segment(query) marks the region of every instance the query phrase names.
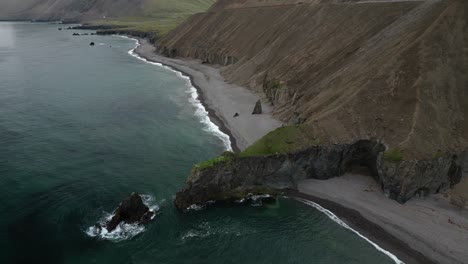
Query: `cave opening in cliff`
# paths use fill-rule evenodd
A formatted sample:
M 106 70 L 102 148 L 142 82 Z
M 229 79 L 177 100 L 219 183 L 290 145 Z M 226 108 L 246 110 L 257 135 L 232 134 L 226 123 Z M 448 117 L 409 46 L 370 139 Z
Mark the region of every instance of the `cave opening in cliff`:
M 377 169 L 377 160 L 379 153 L 385 151 L 385 147 L 382 143 L 372 140 L 360 140 L 350 146 L 349 152 L 345 155 L 344 160 L 345 173 L 363 175 L 372 177 L 378 183 L 380 183 L 378 170 Z

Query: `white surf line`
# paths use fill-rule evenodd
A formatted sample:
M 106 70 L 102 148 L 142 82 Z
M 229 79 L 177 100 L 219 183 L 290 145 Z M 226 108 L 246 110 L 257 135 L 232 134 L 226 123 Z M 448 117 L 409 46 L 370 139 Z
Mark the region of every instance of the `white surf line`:
M 225 150 L 232 151 L 232 146 L 231 141 L 229 136 L 220 130 L 218 126 L 212 122 L 206 109 L 199 99 L 199 95 L 197 90 L 192 83 L 190 77 L 181 72 L 174 69 L 161 63 L 151 61 L 137 54 L 135 50 L 141 45 L 138 39 L 120 35 L 114 35 L 116 36 L 128 39 L 134 40 L 136 43 L 136 47 L 128 51 L 128 54 L 146 63 L 160 67 L 170 71 L 176 73 L 176 75 L 185 80 L 189 89 L 187 92 L 190 93 L 191 97 L 188 101 L 196 108 L 195 112 L 195 116 L 199 118 L 201 123 L 205 125 L 205 128 L 209 133 L 213 134 L 220 139 L 223 143 Z
M 357 231 L 352 228 L 330 211 L 322 207 L 318 204 L 308 200 L 294 197 L 293 199 L 294 199 L 303 203 L 307 205 L 311 206 L 315 208 L 326 215 L 332 220 L 337 223 L 341 226 L 353 232 L 376 248 L 379 251 L 383 253 L 392 259 L 395 263 L 400 264 L 405 264 L 404 262 L 399 259 L 394 255 L 388 251 L 382 248 L 378 245 Z

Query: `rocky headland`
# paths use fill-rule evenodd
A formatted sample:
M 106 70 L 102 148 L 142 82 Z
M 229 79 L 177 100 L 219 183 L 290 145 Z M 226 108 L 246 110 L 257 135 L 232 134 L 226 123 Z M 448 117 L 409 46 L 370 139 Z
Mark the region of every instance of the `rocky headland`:
M 361 140 L 351 144 L 343 144 L 314 146 L 304 150 L 290 153 L 261 156 L 251 156 L 226 152 L 220 157 L 195 166 L 186 183 L 186 187 L 177 193 L 175 201 L 176 207 L 184 211 L 192 205 L 203 205 L 210 201 L 233 200 L 241 199 L 249 194 L 278 194 L 285 190 L 298 188 L 298 182 L 308 179 L 326 180 L 340 176 L 357 168 L 365 168 L 368 174 L 373 177 L 387 197 L 404 203 L 414 196 L 425 196 L 445 192 L 460 182 L 463 173 L 461 168 L 466 168 L 468 164 L 468 152 L 459 153 L 459 155 L 447 155 L 428 160 L 395 161 L 385 154 L 385 146 L 376 141 Z

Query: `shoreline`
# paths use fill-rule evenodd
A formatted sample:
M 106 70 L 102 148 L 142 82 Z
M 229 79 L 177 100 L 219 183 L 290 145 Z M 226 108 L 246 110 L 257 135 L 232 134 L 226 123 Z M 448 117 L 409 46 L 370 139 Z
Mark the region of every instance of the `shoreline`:
M 413 263 L 436 264 L 434 260 L 427 258 L 426 256 L 410 247 L 408 244 L 388 232 L 380 226 L 364 217 L 359 211 L 344 206 L 338 203 L 294 190 L 287 190 L 286 195 L 292 199 L 315 208 L 320 211 L 322 211 L 307 202 L 311 202 L 318 205 L 322 208 L 331 212 L 340 220 L 347 224 L 352 232 L 357 233 L 366 238 L 367 242 L 374 246 L 379 251 L 386 255 L 396 263 Z M 390 254 L 397 258 L 397 260 L 387 255 Z M 376 245 L 380 248 L 379 250 Z
M 381 247 L 391 252 L 406 263 L 467 263 L 468 257 L 468 211 L 456 207 L 450 204 L 448 200 L 440 194 L 426 197 L 415 197 L 403 205 L 388 198 L 384 195 L 379 186 L 372 177 L 349 173 L 342 176 L 326 180 L 319 180 L 311 179 L 298 182 L 298 190 L 288 190 L 288 196 L 313 202 L 332 212 L 352 228 L 358 231 Z
M 189 78 L 191 86 L 197 90 L 198 99 L 207 112 L 211 122 L 217 126 L 221 132 L 227 135 L 231 142 L 231 147 L 234 152 L 240 152 L 268 133 L 284 124 L 271 116 L 272 109 L 269 105 L 261 104 L 265 111 L 260 115 L 252 115 L 250 111 L 253 110 L 256 101 L 262 99 L 246 88 L 231 84 L 226 83 L 217 68 L 202 64 L 196 60 L 184 60 L 168 58 L 156 54 L 154 45 L 150 43 L 145 39 L 129 36 L 129 38 L 137 40 L 138 44 L 134 51 L 139 56 L 150 62 L 157 63 L 169 68 L 174 71 L 181 73 L 183 77 Z M 239 117 L 232 117 L 236 113 L 241 113 Z
M 165 64 L 158 61 L 154 61 L 137 52 L 137 48 L 141 45 L 141 39 L 137 37 L 125 36 L 127 38 L 135 40 L 137 42 L 137 46 L 133 50 L 129 51 L 130 55 L 131 53 L 136 53 L 137 58 L 145 60 L 145 61 L 160 64 L 164 67 L 170 68 L 173 72 L 180 73 L 184 77 L 188 78 L 191 86 L 195 88 L 198 96 L 196 99 L 199 100 L 202 105 L 208 113 L 208 118 L 218 127 L 221 132 L 225 134 L 229 137 L 230 143 L 232 150 L 236 152 L 241 152 L 237 144 L 236 139 L 229 130 L 226 126 L 216 114 L 216 112 L 212 109 L 204 102 L 203 91 L 198 86 L 194 84 L 194 80 L 192 76 L 183 71 L 179 70 L 176 68 Z

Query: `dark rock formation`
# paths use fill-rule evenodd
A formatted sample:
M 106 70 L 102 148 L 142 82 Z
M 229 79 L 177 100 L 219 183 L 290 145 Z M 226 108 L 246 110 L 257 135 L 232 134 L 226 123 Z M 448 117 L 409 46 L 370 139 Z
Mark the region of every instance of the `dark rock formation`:
M 59 31 L 63 30 L 61 29 L 63 28 L 58 28 Z
M 79 36 L 81 34 L 77 33 L 73 33 L 73 36 Z
M 261 100 L 258 100 L 256 103 L 253 111 L 252 114 L 262 114 L 262 109 Z
M 87 33 L 82 33 L 84 34 L 80 34 L 83 35 L 90 35 Z
M 96 44 L 93 42 L 92 42 L 88 45 L 93 46 Z
M 141 223 L 141 224 L 149 222 L 154 215 L 154 212 L 150 211 L 148 207 L 144 204 L 142 198 L 136 193 L 132 193 L 128 198 L 121 202 L 119 206 L 116 210 L 112 218 L 106 225 L 107 230 L 110 232 L 116 228 L 121 222 L 130 223 Z
M 380 143 L 368 140 L 361 140 L 351 144 L 343 144 L 316 146 L 294 153 L 264 156 L 241 157 L 233 155 L 226 161 L 217 163 L 210 167 L 202 169 L 194 169 L 188 179 L 185 188 L 177 193 L 175 201 L 176 207 L 180 210 L 185 210 L 193 204 L 202 205 L 211 200 L 226 200 L 241 199 L 250 193 L 255 194 L 276 194 L 285 189 L 296 189 L 298 181 L 306 179 L 319 179 L 324 180 L 339 176 L 357 166 L 363 166 L 368 168 L 372 176 L 381 186 L 385 194 L 389 197 L 403 203 L 415 195 L 435 193 L 447 189 L 460 181 L 462 166 L 466 166 L 468 159 L 468 155 L 464 154 L 462 159 L 453 155 L 449 155 L 432 160 L 422 161 L 418 160 L 410 161 L 387 161 L 383 154 L 385 147 Z
M 414 196 L 425 196 L 431 194 L 438 193 L 452 187 L 461 181 L 462 175 L 462 169 L 466 170 L 467 162 L 466 152 L 459 155 L 446 155 L 430 160 L 418 160 L 395 162 L 386 162 L 382 153 L 377 160 L 377 164 L 379 179 L 382 184 L 382 188 L 387 196 L 392 199 L 396 200 L 402 204 Z
M 233 117 L 238 117 L 240 115 L 237 113 L 235 113 Z

